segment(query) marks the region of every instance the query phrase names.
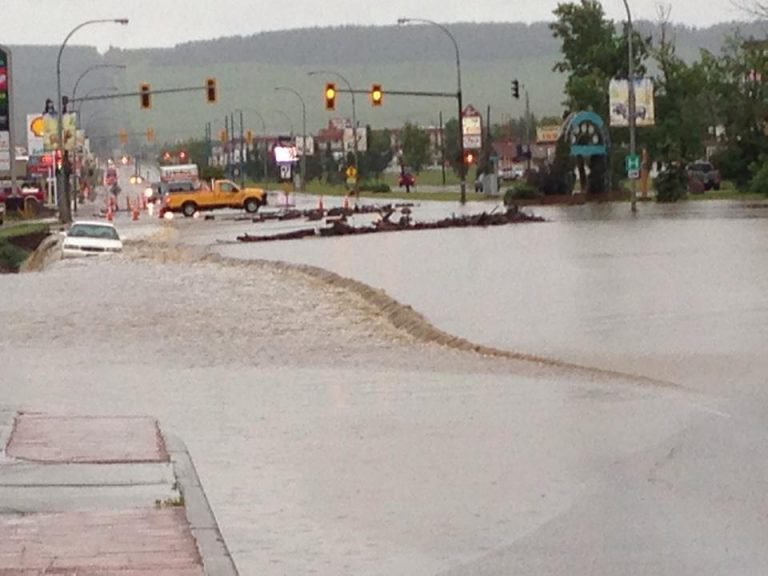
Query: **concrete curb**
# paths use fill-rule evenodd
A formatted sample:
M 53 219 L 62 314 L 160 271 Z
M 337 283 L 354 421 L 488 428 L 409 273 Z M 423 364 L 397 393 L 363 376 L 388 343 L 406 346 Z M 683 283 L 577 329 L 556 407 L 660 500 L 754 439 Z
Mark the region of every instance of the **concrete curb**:
M 196 541 L 203 563 L 205 576 L 240 576 L 221 533 L 201 484 L 187 447 L 181 439 L 172 435 L 164 434 L 165 442 L 183 498 L 187 517 L 191 531 Z

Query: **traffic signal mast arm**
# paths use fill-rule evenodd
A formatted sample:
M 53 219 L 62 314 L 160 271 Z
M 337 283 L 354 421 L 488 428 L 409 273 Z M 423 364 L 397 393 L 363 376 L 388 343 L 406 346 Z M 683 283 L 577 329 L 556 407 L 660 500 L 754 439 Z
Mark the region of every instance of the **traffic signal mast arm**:
M 420 91 L 391 90 L 382 88 L 382 96 L 388 96 L 392 95 L 399 96 L 418 96 L 429 97 L 452 98 L 457 98 L 457 92 L 442 92 Z M 363 90 L 361 89 L 351 89 L 337 88 L 336 93 L 349 93 L 370 95 L 370 89 Z
M 157 90 L 153 89 L 147 92 L 140 91 L 123 93 L 89 96 L 79 97 L 69 100 L 70 104 L 77 102 L 104 100 L 119 98 L 134 97 L 139 97 L 145 94 L 153 95 L 196 91 L 207 91 L 208 87 L 206 86 L 196 86 L 194 87 L 185 87 L 162 89 Z

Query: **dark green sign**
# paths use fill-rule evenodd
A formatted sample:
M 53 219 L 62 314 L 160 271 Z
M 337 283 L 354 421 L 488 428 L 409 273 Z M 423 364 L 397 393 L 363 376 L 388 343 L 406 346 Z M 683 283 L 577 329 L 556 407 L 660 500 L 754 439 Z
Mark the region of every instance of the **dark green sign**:
M 8 54 L 5 49 L 0 48 L 0 131 L 10 131 L 9 111 L 10 85 L 8 64 L 9 60 Z

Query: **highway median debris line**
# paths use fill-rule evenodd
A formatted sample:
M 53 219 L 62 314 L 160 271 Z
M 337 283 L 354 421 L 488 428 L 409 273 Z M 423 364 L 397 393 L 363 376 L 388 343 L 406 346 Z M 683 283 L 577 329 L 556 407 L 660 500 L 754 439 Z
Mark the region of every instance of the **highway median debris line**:
M 258 235 L 244 234 L 236 238 L 240 242 L 261 242 L 283 240 L 292 240 L 317 235 L 326 237 L 400 231 L 495 226 L 532 222 L 544 222 L 543 218 L 528 214 L 519 210 L 516 206 L 511 206 L 504 212 L 494 213 L 483 212 L 479 214 L 462 216 L 454 216 L 431 222 L 412 222 L 410 207 L 405 206 L 400 209 L 400 218 L 396 221 L 391 220 L 396 210 L 390 206 L 365 211 L 370 213 L 377 212 L 381 215 L 381 219 L 368 226 L 353 226 L 347 223 L 347 218 L 356 212 L 347 208 L 339 208 L 329 211 L 326 215 L 334 220 L 328 220 L 326 228 L 294 230 L 290 232 L 267 235 Z M 309 222 L 323 219 L 323 213 L 319 211 L 310 211 L 306 213 L 298 213 L 294 217 L 306 217 Z

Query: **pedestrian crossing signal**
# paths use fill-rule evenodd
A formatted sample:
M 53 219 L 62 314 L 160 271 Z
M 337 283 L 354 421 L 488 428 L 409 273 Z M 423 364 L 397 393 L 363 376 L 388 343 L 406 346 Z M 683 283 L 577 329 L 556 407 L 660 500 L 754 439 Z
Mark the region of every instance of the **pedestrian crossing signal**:
M 336 88 L 334 83 L 327 83 L 325 90 L 325 106 L 326 110 L 335 110 Z

